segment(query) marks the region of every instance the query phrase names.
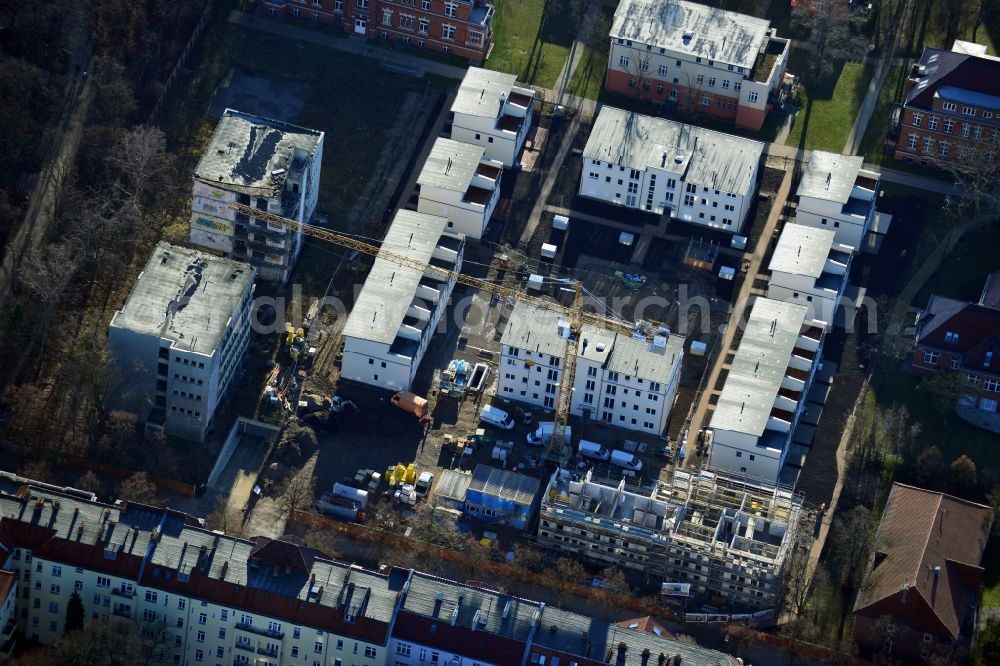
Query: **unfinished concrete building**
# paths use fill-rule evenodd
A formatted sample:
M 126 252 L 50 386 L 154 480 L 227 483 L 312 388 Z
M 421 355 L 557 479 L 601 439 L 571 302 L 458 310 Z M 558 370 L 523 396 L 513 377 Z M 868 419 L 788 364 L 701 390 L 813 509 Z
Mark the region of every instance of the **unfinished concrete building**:
M 695 597 L 735 609 L 760 610 L 777 608 L 786 558 L 790 554 L 803 499 L 788 489 L 745 482 L 703 471 L 699 473 L 677 471 L 670 482 L 658 482 L 654 488 L 628 489 L 623 479 L 616 487 L 593 480 L 591 473 L 576 481 L 565 471 L 557 469 L 542 497 L 538 534 L 539 543 L 568 555 L 575 555 L 600 566 L 616 565 L 680 584 L 674 595 Z

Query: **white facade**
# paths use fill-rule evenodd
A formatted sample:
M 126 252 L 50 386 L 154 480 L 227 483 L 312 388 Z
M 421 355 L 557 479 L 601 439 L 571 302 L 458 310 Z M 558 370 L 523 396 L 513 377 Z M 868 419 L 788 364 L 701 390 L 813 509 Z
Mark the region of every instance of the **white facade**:
M 828 328 L 832 326 L 847 284 L 854 247 L 834 243 L 835 230 L 820 229 L 788 222 L 783 229 L 769 265 L 771 275 L 768 285 L 767 297 L 774 300 L 807 306 L 807 318 L 827 323 Z
M 790 447 L 792 434 L 805 407 L 807 394 L 822 357 L 824 322 L 809 321 L 805 306 L 758 297 L 754 303 L 741 340 L 710 421 L 710 427 L 714 434 L 710 450 L 709 468 L 724 473 L 775 484 Z
M 499 199 L 502 163 L 485 158 L 485 148 L 448 139 L 439 138 L 435 142 L 417 180 L 419 187 L 418 212 L 447 218 L 447 230 L 475 239 L 482 238 Z
M 469 67 L 451 108 L 452 118 L 451 139 L 484 147 L 486 159 L 502 163 L 506 168 L 516 164 L 533 119 L 534 90 L 516 85 L 516 76 L 475 67 Z
M 797 191 L 799 200 L 795 219 L 796 223 L 822 229 L 829 229 L 835 232 L 834 243 L 851 246 L 856 252 L 867 245 L 867 238 L 876 214 L 876 197 L 879 189 L 880 173 L 861 168 L 864 158 L 814 151 L 804 172 Z
M 679 381 L 684 341 L 682 336 L 654 334 L 639 340 L 611 328 L 603 329 L 586 323 L 581 333 L 570 413 L 581 418 L 597 420 L 624 428 L 660 435 L 665 430 Z M 515 306 L 501 339 L 501 355 L 498 376 L 497 397 L 554 410 L 561 374 L 561 368 L 566 342 L 558 333 L 559 316 L 554 313 L 519 301 Z
M 140 421 L 152 427 L 163 426 L 168 434 L 203 442 L 217 407 L 237 370 L 250 337 L 250 319 L 255 270 L 251 265 L 160 242 L 156 247 L 124 306 L 112 319 L 109 328 L 109 371 L 107 395 L 110 407 L 135 413 Z
M 192 245 L 248 262 L 256 267 L 260 278 L 281 283 L 287 281 L 301 251 L 302 231 L 237 213 L 229 204 L 234 202 L 269 212 L 303 224 L 313 220 L 318 199 L 324 140 L 324 133 L 227 109 L 194 173 L 193 196 L 190 238 Z
M 355 302 L 343 331 L 344 343 L 341 377 L 394 391 L 408 390 L 446 310 L 455 282 L 454 277 L 445 278 L 436 269 L 460 273 L 464 247 L 464 237 L 447 231 L 448 221 L 444 218 L 400 209 L 396 215 L 381 246 L 394 253 L 403 255 L 428 267 L 423 271 L 396 263 L 380 255 L 376 260 Z
M 582 196 L 678 219 L 688 222 L 733 233 L 741 232 L 753 199 L 763 147 L 761 143 L 672 121 L 645 116 L 605 106 L 600 111 L 583 154 L 583 166 L 578 193 Z

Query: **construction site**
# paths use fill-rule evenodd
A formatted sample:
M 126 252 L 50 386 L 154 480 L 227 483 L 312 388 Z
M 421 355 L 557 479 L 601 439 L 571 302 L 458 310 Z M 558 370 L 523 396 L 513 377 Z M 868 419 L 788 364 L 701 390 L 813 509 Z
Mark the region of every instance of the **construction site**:
M 668 595 L 682 605 L 692 598 L 753 612 L 776 611 L 784 564 L 795 544 L 804 499 L 792 490 L 738 481 L 705 471 L 675 470 L 670 479 L 643 486 L 628 484 L 625 479 L 613 485 L 598 481 L 590 472 L 581 477 L 560 470 L 553 475 L 543 496 L 538 535 L 541 544 L 602 566 L 620 566 L 679 583 L 668 588 Z

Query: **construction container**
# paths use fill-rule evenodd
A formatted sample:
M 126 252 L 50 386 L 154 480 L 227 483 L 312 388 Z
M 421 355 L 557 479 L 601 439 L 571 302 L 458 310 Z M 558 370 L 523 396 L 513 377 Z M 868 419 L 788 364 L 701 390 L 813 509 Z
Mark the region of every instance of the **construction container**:
M 553 219 L 552 225 L 554 229 L 559 230 L 565 230 L 568 228 L 569 220 L 568 216 L 559 215 L 555 215 Z

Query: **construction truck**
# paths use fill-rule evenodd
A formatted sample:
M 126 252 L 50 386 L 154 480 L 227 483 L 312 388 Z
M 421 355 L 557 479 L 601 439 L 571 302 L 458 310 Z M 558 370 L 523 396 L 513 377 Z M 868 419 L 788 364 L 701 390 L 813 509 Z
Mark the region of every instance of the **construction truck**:
M 427 399 L 408 391 L 401 391 L 393 395 L 391 399 L 391 403 L 396 406 L 415 415 L 419 419 L 425 418 L 427 411 Z

